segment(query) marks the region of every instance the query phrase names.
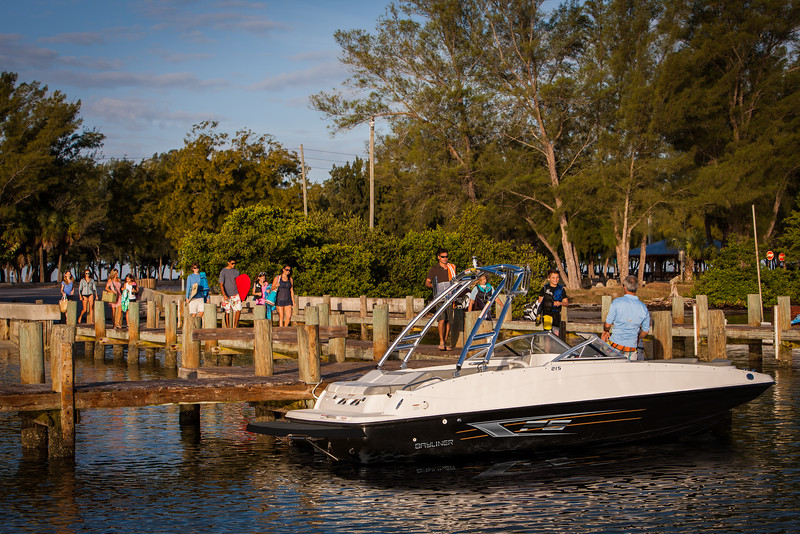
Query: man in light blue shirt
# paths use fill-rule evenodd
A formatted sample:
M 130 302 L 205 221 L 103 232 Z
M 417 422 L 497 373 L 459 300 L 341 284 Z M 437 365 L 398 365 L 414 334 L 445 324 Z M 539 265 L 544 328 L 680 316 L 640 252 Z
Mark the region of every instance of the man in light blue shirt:
M 613 300 L 604 324 L 604 329 L 601 338 L 630 359 L 635 360 L 644 360 L 644 354 L 638 350 L 639 342 L 648 334 L 650 326 L 650 316 L 646 306 L 638 298 L 635 294 L 638 289 L 638 279 L 634 275 L 628 275 L 622 283 L 626 295 Z

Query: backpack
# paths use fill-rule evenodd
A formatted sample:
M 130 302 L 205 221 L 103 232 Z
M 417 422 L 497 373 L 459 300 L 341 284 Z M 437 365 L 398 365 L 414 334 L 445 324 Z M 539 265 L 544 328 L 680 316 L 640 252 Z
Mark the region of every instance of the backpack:
M 198 292 L 205 300 L 208 297 L 210 289 L 205 273 L 202 272 L 198 275 L 200 276 L 200 280 L 198 288 Z

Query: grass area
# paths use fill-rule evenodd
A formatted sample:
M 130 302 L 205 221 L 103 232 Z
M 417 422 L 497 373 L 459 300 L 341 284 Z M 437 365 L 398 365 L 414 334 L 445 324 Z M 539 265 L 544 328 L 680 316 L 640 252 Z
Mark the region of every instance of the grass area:
M 623 295 L 623 290 L 621 286 L 611 288 L 603 287 L 599 287 L 583 290 L 572 290 L 568 291 L 569 300 L 570 304 L 595 305 L 600 305 L 602 300 L 602 296 L 609 295 L 615 298 Z M 653 300 L 667 299 L 670 295 L 671 288 L 669 283 L 663 282 L 652 282 L 639 289 L 637 293 L 640 299 L 646 302 Z M 688 296 L 692 293 L 693 284 L 677 284 L 678 293 L 682 296 Z

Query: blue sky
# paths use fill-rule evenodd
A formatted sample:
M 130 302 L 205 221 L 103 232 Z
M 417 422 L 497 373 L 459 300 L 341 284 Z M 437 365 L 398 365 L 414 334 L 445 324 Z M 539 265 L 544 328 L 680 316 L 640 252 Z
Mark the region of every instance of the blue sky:
M 232 133 L 243 128 L 271 135 L 286 148 L 298 152 L 302 143 L 311 180 L 324 181 L 332 165 L 367 156 L 368 125 L 333 137 L 322 115 L 308 108 L 309 95 L 338 87 L 349 73 L 338 61 L 339 49 L 332 35 L 338 29 L 374 29 L 377 18 L 384 13 L 388 0 L 288 0 L 282 1 L 124 0 L 0 0 L 0 69 L 18 73 L 20 82 L 38 81 L 66 94 L 70 101 L 80 100 L 84 127 L 96 128 L 107 136 L 102 152 L 104 157 L 139 159 L 180 147 L 193 125 L 205 120 L 219 121 L 219 130 Z

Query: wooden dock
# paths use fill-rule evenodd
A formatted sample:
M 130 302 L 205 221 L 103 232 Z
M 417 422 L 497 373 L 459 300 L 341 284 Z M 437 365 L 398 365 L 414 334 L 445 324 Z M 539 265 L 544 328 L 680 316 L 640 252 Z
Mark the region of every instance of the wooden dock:
M 325 363 L 321 365 L 322 378 L 319 384 L 307 384 L 300 381 L 297 363 L 278 363 L 272 376 L 255 376 L 253 367 L 205 367 L 194 369 L 181 368 L 181 375 L 196 377 L 139 381 L 120 381 L 73 384 L 74 408 L 80 410 L 90 409 L 232 402 L 278 402 L 314 399 L 313 390 L 322 391 L 329 382 L 354 379 L 375 368 L 375 362 L 363 362 Z M 61 409 L 61 393 L 52 389 L 52 384 L 14 384 L 0 386 L 0 412 L 19 412 L 57 410 Z M 412 360 L 407 366 L 414 368 L 444 363 L 441 361 Z M 385 365 L 386 369 L 400 368 L 400 361 L 392 360 Z
M 65 325 L 54 325 L 60 316 L 56 306 L 11 304 L 0 307 L 0 319 L 6 314 L 6 333 L 15 332 L 20 346 L 21 384 L 0 386 L 0 412 L 18 412 L 22 421 L 23 448 L 46 448 L 53 457 L 74 455 L 75 423 L 77 410 L 172 405 L 180 406 L 180 424 L 199 424 L 200 404 L 228 402 L 251 402 L 262 417 L 271 417 L 290 403 L 310 401 L 331 382 L 355 378 L 374 368 L 375 362 L 388 348 L 390 326 L 405 326 L 409 318 L 389 315 L 389 306 L 378 304 L 372 310 L 371 316 L 331 313 L 328 302 L 308 307 L 296 316 L 297 326 L 278 328 L 263 317 L 263 310 L 255 310 L 252 327 L 229 329 L 217 328 L 216 309 L 211 304 L 202 322 L 185 316 L 180 329 L 177 303 L 160 310 L 154 302 L 146 302 L 146 324 L 141 326 L 137 302 L 131 310 L 131 323 L 127 329 L 107 328 L 103 303 L 99 301 L 95 325 L 75 325 L 75 303 L 68 311 Z M 775 308 L 776 325 L 727 325 L 722 311 L 695 308 L 692 325 L 683 324 L 683 306 L 673 306 L 673 311 L 653 311 L 649 357 L 658 359 L 692 355 L 707 360 L 726 356 L 726 344 L 743 341 L 750 347 L 751 360 L 760 360 L 763 343 L 773 344 L 778 363 L 792 365 L 791 343 L 800 343 L 800 329 L 788 326 L 788 298 Z M 76 340 L 96 345 L 113 344 L 120 358 L 127 343 L 129 365 L 139 364 L 139 347 L 165 347 L 165 364 L 177 369 L 178 378 L 160 380 L 75 383 L 73 347 Z M 455 322 L 450 342 L 456 349 L 440 352 L 436 345 L 421 346 L 418 351 L 425 360 L 410 360 L 410 368 L 455 360 L 478 312 L 465 312 Z M 201 367 L 202 345 L 208 354 L 219 352 L 222 341 L 238 350 L 253 351 L 253 367 Z M 565 332 L 602 332 L 602 322 L 569 322 L 564 311 Z M 510 335 L 541 329 L 529 321 L 506 321 L 503 326 Z M 44 384 L 44 347 L 49 344 L 52 383 Z M 297 359 L 273 360 L 273 349 L 297 353 Z M 361 325 L 361 339 L 352 339 L 347 325 Z M 391 359 L 386 367 L 400 366 L 398 361 Z M 365 332 L 371 332 L 371 339 L 366 339 Z

